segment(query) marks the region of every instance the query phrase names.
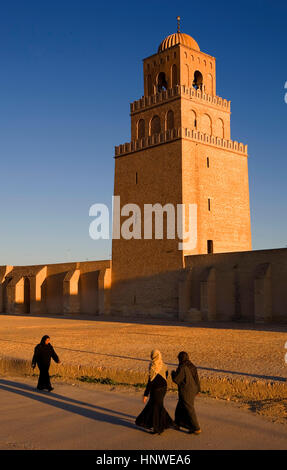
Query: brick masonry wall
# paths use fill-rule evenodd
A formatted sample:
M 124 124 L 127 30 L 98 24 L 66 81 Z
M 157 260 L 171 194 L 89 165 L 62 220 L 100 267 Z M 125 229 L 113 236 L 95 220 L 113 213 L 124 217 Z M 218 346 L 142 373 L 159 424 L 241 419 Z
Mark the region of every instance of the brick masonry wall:
M 186 274 L 185 280 L 189 271 L 190 281 L 188 289 L 189 295 L 189 304 L 187 308 L 200 309 L 201 305 L 200 292 L 200 284 L 205 278 L 206 270 L 211 267 L 215 268 L 216 286 L 216 320 L 223 321 L 238 320 L 252 322 L 256 321 L 255 312 L 255 305 L 257 296 L 264 296 L 264 292 L 256 290 L 256 279 L 258 279 L 258 270 L 263 266 L 270 266 L 270 275 L 271 292 L 266 293 L 271 296 L 271 314 L 268 321 L 287 323 L 287 292 L 286 288 L 287 270 L 287 249 L 272 249 L 270 250 L 261 250 L 203 255 L 188 256 L 185 258 Z M 259 315 L 259 320 L 264 321 L 263 315 Z M 265 303 L 269 303 L 269 299 L 265 297 Z
M 192 254 L 207 253 L 207 240 L 213 240 L 214 252 L 242 251 L 251 249 L 251 237 L 247 157 L 223 149 L 213 148 L 204 144 L 192 142 L 184 139 L 182 145 L 182 175 L 183 203 L 188 204 L 197 203 L 198 244 Z M 210 199 L 210 211 L 208 207 L 208 199 Z M 207 158 L 209 158 L 209 168 L 207 164 Z

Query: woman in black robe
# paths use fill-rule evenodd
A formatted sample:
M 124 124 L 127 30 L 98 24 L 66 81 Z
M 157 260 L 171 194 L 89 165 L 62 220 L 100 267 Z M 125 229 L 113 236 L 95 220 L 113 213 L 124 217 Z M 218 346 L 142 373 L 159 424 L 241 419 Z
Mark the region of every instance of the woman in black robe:
M 200 384 L 196 366 L 190 361 L 187 353 L 183 351 L 178 354 L 179 365 L 176 371 L 172 371 L 172 379 L 178 386 L 178 395 L 179 397 L 177 406 L 175 412 L 175 422 L 178 427 L 183 427 L 188 429 L 190 433 L 198 434 L 201 432 L 194 407 L 194 401 L 196 396 L 200 391 Z
M 52 358 L 56 363 L 60 363 L 59 358 L 54 349 L 50 343 L 50 337 L 46 335 L 42 337 L 40 344 L 35 347 L 32 363 L 32 368 L 34 369 L 37 363 L 40 373 L 37 388 L 39 390 L 47 389 L 49 392 L 53 390 L 53 388 L 50 381 L 49 370 L 51 359 Z
M 144 393 L 143 402 L 147 403 L 144 409 L 136 419 L 136 425 L 152 430 L 154 434 L 161 434 L 166 429 L 174 426 L 173 421 L 164 407 L 163 401 L 167 390 L 167 380 L 168 372 L 166 367 L 162 360 L 160 351 L 154 350 L 151 354 L 151 362 L 149 366 L 149 379 Z M 149 395 L 149 400 L 147 401 Z

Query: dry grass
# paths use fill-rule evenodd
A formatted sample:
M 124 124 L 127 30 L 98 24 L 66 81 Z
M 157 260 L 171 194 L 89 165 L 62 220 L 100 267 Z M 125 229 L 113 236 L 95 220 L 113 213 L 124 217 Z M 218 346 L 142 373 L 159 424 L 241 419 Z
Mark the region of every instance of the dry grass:
M 235 402 L 240 405 L 245 407 L 252 411 L 270 418 L 275 421 L 287 424 L 287 388 L 285 382 L 274 382 L 261 380 L 222 378 L 224 377 L 202 377 L 201 382 L 202 394 L 209 397 Z M 125 370 L 108 368 L 108 367 L 77 366 L 73 364 L 62 364 L 58 365 L 51 363 L 50 373 L 54 380 L 69 381 L 76 381 L 90 383 L 140 388 L 144 388 L 147 380 L 147 374 L 136 370 Z M 38 369 L 32 370 L 30 361 L 2 356 L 0 359 L 0 375 L 33 376 L 38 375 Z M 168 382 L 169 391 L 176 391 L 176 387 L 169 377 Z
M 72 381 L 79 384 L 91 387 L 101 384 L 133 387 L 133 390 L 141 390 L 147 379 L 146 373 L 150 357 L 150 351 L 155 348 L 161 350 L 166 364 L 170 370 L 176 368 L 178 351 L 183 350 L 189 352 L 192 361 L 198 368 L 204 396 L 231 401 L 270 418 L 287 423 L 287 415 L 286 368 L 285 358 L 286 326 L 226 324 L 203 324 L 195 326 L 178 322 L 150 321 L 145 322 L 119 319 L 87 318 L 80 316 L 71 318 L 40 316 L 19 316 L 1 315 L 0 330 L 0 374 L 9 375 L 31 376 L 38 374 L 38 370 L 33 371 L 30 366 L 34 348 L 44 334 L 49 334 L 53 345 L 62 362 L 58 365 L 52 363 L 51 372 L 54 381 Z M 168 384 L 171 391 L 176 390 L 175 385 L 169 380 Z
M 165 362 L 170 369 L 176 367 L 178 351 L 184 350 L 188 352 L 192 361 L 198 368 L 201 376 L 214 374 L 219 375 L 263 376 L 270 379 L 286 376 L 285 352 L 286 328 L 280 327 L 272 330 L 270 326 L 255 326 L 205 324 L 196 326 L 177 322 L 142 322 L 105 320 L 101 318 L 91 319 L 84 319 L 80 316 L 73 319 L 60 317 L 56 318 L 47 317 L 17 316 L 0 315 L 0 355 L 31 361 L 34 348 L 44 334 L 51 336 L 51 342 L 63 363 L 86 366 L 114 368 L 120 370 L 136 370 L 140 372 L 148 367 L 151 349 L 159 349 L 162 353 Z
M 260 380 L 241 379 L 221 378 L 210 377 L 201 379 L 202 389 L 204 393 L 211 397 L 222 399 L 229 401 L 237 402 L 238 404 L 247 408 L 252 411 L 265 416 L 282 423 L 287 424 L 287 388 L 285 382 L 276 382 Z

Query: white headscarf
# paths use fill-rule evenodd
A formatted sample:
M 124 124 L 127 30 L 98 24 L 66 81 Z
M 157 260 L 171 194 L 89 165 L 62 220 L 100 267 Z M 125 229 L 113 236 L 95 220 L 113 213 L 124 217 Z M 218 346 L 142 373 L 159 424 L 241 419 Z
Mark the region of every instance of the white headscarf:
M 159 350 L 153 350 L 151 353 L 151 361 L 149 365 L 149 378 L 151 381 L 155 378 L 157 374 L 160 374 L 165 380 L 166 378 L 166 374 L 167 368 L 162 360 L 162 358 L 161 354 Z

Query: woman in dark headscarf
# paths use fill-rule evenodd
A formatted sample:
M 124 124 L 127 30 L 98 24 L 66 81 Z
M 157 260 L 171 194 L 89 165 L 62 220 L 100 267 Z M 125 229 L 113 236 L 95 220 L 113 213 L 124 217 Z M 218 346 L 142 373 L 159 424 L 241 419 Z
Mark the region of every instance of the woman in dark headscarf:
M 153 434 L 161 434 L 166 428 L 173 427 L 174 425 L 173 421 L 164 407 L 163 401 L 167 390 L 167 380 L 168 372 L 166 367 L 162 360 L 161 353 L 157 350 L 153 350 L 151 353 L 151 361 L 149 367 L 149 379 L 144 393 L 143 402 L 147 403 L 144 409 L 136 419 L 136 425 L 148 429 L 153 430 Z M 147 401 L 149 395 L 149 401 Z
M 53 388 L 50 383 L 49 370 L 51 359 L 52 358 L 56 363 L 60 363 L 59 358 L 54 350 L 54 349 L 50 343 L 50 336 L 46 335 L 42 337 L 40 344 L 35 347 L 32 363 L 33 370 L 37 364 L 39 368 L 40 372 L 37 388 L 39 390 L 47 389 L 49 392 L 53 390 Z
M 177 370 L 172 372 L 172 379 L 178 386 L 178 393 L 179 397 L 177 406 L 175 412 L 175 422 L 178 427 L 184 427 L 188 429 L 190 433 L 198 434 L 201 432 L 194 407 L 195 396 L 200 392 L 200 384 L 196 366 L 190 361 L 187 352 L 181 351 L 178 356 L 179 364 Z

